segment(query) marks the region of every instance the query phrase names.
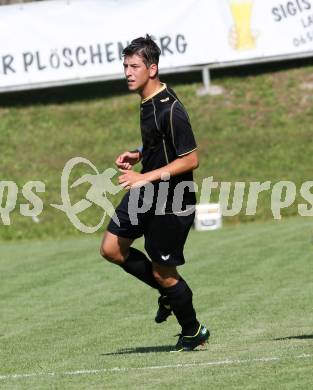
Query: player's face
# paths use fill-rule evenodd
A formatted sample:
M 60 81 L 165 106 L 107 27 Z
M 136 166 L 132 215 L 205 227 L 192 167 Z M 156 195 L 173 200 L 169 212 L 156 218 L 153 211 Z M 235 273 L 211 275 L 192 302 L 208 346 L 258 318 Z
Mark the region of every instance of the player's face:
M 143 61 L 141 57 L 135 54 L 131 56 L 126 56 L 124 59 L 124 71 L 126 78 L 129 90 L 132 91 L 136 91 L 140 92 L 144 90 L 151 77 L 151 67 L 147 68 Z

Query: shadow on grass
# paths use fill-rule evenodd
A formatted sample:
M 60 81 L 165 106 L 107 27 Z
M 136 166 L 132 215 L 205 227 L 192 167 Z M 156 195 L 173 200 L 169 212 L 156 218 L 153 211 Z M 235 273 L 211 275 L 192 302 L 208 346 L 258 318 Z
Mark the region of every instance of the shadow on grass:
M 29 106 L 49 104 L 59 104 L 83 101 L 88 101 L 103 98 L 109 98 L 116 96 L 125 95 L 129 93 L 125 80 L 121 79 L 120 80 L 104 81 L 65 86 L 45 88 L 41 89 L 25 91 L 15 91 L 0 94 L 0 107 L 14 107 Z M 211 70 L 211 75 L 213 79 L 221 79 L 231 77 L 241 78 L 247 76 L 253 76 L 303 67 L 313 66 L 313 58 L 305 58 L 303 59 L 297 59 L 286 61 L 281 61 L 258 64 L 245 65 Z M 202 76 L 200 71 L 191 71 L 184 73 L 177 73 L 161 75 L 161 80 L 174 87 L 179 84 L 202 83 Z
M 90 101 L 105 98 L 110 98 L 116 96 L 128 95 L 129 93 L 125 79 L 119 79 L 120 80 L 103 81 L 64 86 L 53 87 L 34 90 L 18 91 L 14 91 L 0 94 L 0 107 L 24 107 L 36 105 L 69 103 L 83 101 Z M 201 71 L 193 72 L 175 74 L 163 75 L 161 80 L 170 84 L 170 85 L 185 84 L 197 82 L 201 83 Z
M 120 349 L 115 352 L 104 353 L 99 356 L 107 356 L 118 355 L 131 354 L 148 353 L 169 352 L 175 352 L 174 348 L 173 350 L 173 345 L 165 345 L 161 346 L 157 346 L 139 347 L 130 348 Z M 201 352 L 206 351 L 206 349 L 196 349 L 191 352 Z
M 278 341 L 279 341 L 295 339 L 305 340 L 308 339 L 313 339 L 313 334 L 309 335 L 305 335 L 291 336 L 289 336 L 280 338 L 276 338 L 273 340 Z
M 128 354 L 145 353 L 146 353 L 169 352 L 173 350 L 173 345 L 165 345 L 161 346 L 157 346 L 139 347 L 130 348 L 120 349 L 115 352 L 105 353 L 101 354 L 101 356 L 120 355 Z

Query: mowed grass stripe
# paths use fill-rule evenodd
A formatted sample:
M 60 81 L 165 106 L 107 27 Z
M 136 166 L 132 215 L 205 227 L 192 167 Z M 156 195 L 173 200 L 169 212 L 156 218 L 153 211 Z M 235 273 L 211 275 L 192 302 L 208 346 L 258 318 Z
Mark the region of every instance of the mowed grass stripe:
M 312 155 L 313 151 L 312 134 L 313 96 L 310 88 L 313 65 L 283 70 L 283 62 L 280 71 L 274 66 L 261 66 L 248 69 L 237 68 L 214 81 L 225 89 L 221 96 L 196 96 L 201 84 L 201 77 L 190 74 L 172 76 L 164 75 L 164 81 L 168 81 L 183 102 L 189 114 L 199 148 L 200 166 L 195 172 L 195 180 L 201 190 L 203 179 L 213 176 L 215 181 L 246 182 L 244 206 L 239 214 L 226 221 L 231 222 L 272 219 L 271 191 L 266 191 L 259 196 L 256 216 L 245 216 L 250 181 L 259 182 L 271 181 L 273 185 L 281 180 L 294 182 L 297 187 L 297 195 L 294 204 L 282 211 L 284 215 L 299 215 L 297 205 L 307 203 L 301 196 L 300 189 L 303 182 L 312 178 Z M 30 93 L 5 94 L 0 97 L 0 135 L 1 179 L 17 182 L 19 193 L 16 209 L 11 213 L 11 226 L 0 225 L 0 238 L 8 240 L 12 239 L 61 237 L 81 234 L 73 226 L 65 214 L 51 207 L 50 203 L 61 204 L 60 181 L 62 171 L 67 161 L 76 156 L 87 158 L 102 172 L 109 167 L 114 167 L 114 161 L 121 152 L 139 147 L 141 140 L 139 128 L 138 96 L 129 94 L 126 84 L 106 82 L 56 89 L 48 93 L 44 90 Z M 28 203 L 22 195 L 22 189 L 27 181 L 42 180 L 46 185 L 46 192 L 38 194 L 45 205 L 37 223 L 20 214 L 20 204 Z M 103 216 L 103 210 L 94 205 L 78 216 L 88 226 L 96 226 Z M 70 190 L 72 204 L 84 198 L 90 186 L 86 184 Z M 71 173 L 70 184 L 86 173 L 95 173 L 81 163 Z M 220 192 L 216 189 L 212 191 L 212 201 L 218 201 Z M 110 198 L 116 206 L 122 194 Z
M 70 376 L 91 375 L 95 375 L 104 374 L 107 372 L 123 372 L 125 373 L 129 371 L 138 370 L 154 370 L 175 369 L 179 369 L 194 368 L 206 366 L 234 365 L 243 364 L 263 363 L 267 363 L 276 362 L 282 360 L 282 358 L 276 357 L 271 357 L 267 358 L 265 357 L 263 358 L 254 359 L 238 360 L 232 360 L 228 359 L 220 361 L 202 362 L 186 364 L 168 365 L 158 366 L 136 367 L 129 368 L 125 367 L 115 367 L 110 369 L 86 370 L 81 370 L 66 372 L 49 372 L 22 374 L 18 374 L 4 375 L 0 376 L 0 380 L 23 379 L 34 377 L 43 376 Z M 306 354 L 293 357 L 290 357 L 290 359 L 305 359 L 312 358 L 313 355 Z
M 193 289 L 199 319 L 210 328 L 213 335 L 206 350 L 187 354 L 168 353 L 176 341 L 175 335 L 180 330 L 172 316 L 165 324 L 156 325 L 153 320 L 155 314 L 157 295 L 155 291 L 127 275 L 120 268 L 103 262 L 98 253 L 101 236 L 66 239 L 60 241 L 0 243 L 1 260 L 0 265 L 1 284 L 0 297 L 1 322 L 0 327 L 0 375 L 5 376 L 20 373 L 52 372 L 56 373 L 103 369 L 112 370 L 116 367 L 130 370 L 121 379 L 108 370 L 104 387 L 101 375 L 90 378 L 53 377 L 33 377 L 27 379 L 27 386 L 32 388 L 114 388 L 126 386 L 133 388 L 180 386 L 187 388 L 207 388 L 213 376 L 217 388 L 237 384 L 249 388 L 268 388 L 278 384 L 278 378 L 286 380 L 287 386 L 298 384 L 305 388 L 311 380 L 311 359 L 292 360 L 294 356 L 311 355 L 313 343 L 312 281 L 311 272 L 313 246 L 311 241 L 312 229 L 311 219 L 294 218 L 276 222 L 258 223 L 229 227 L 213 232 L 192 232 L 186 246 L 187 263 L 180 271 Z M 268 358 L 282 358 L 274 364 L 235 365 L 228 368 L 216 366 L 213 373 L 206 367 L 200 367 L 200 363 L 225 361 L 225 357 L 232 362 Z M 158 372 L 131 370 L 142 367 L 191 365 L 196 366 L 172 372 L 164 377 Z M 143 241 L 138 241 L 137 247 L 143 248 Z

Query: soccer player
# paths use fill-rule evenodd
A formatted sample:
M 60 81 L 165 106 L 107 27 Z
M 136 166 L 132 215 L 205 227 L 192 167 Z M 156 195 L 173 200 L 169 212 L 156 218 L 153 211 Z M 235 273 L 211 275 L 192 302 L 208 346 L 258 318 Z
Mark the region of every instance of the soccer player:
M 122 173 L 119 177 L 119 183 L 128 191 L 115 211 L 119 221 L 119 225 L 111 219 L 101 245 L 100 252 L 105 259 L 118 265 L 130 274 L 159 291 L 158 310 L 155 319 L 157 323 L 164 322 L 173 312 L 181 328 L 181 333 L 174 350 L 181 351 L 189 351 L 206 342 L 210 334 L 207 328 L 198 322 L 192 300 L 192 292 L 186 281 L 178 274 L 177 267 L 185 263 L 183 249 L 188 234 L 194 220 L 195 197 L 192 171 L 198 167 L 197 147 L 187 113 L 174 92 L 165 84 L 160 82 L 158 74 L 158 64 L 161 51 L 148 34 L 132 41 L 123 51 L 124 70 L 129 90 L 137 92 L 141 98 L 140 113 L 142 148 L 134 151 L 126 151 L 116 158 L 116 164 Z M 138 224 L 132 223 L 130 216 L 131 198 L 132 191 L 139 190 L 138 207 L 146 202 L 143 183 L 152 183 L 155 189 L 151 207 L 146 213 L 138 213 Z M 150 259 L 142 252 L 132 247 L 133 241 L 141 236 L 145 237 L 145 248 Z M 157 206 L 165 188 L 167 188 L 166 195 L 161 213 Z M 140 161 L 143 167 L 140 174 L 131 168 Z M 167 184 L 162 191 L 161 184 Z

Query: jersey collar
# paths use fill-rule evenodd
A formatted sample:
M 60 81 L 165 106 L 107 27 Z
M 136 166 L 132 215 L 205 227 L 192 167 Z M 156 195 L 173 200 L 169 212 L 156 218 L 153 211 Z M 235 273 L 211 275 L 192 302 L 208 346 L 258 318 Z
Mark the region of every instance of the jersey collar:
M 159 89 L 152 94 L 141 101 L 142 104 L 153 98 L 155 96 L 167 88 L 167 87 L 166 83 L 161 83 L 162 85 Z

